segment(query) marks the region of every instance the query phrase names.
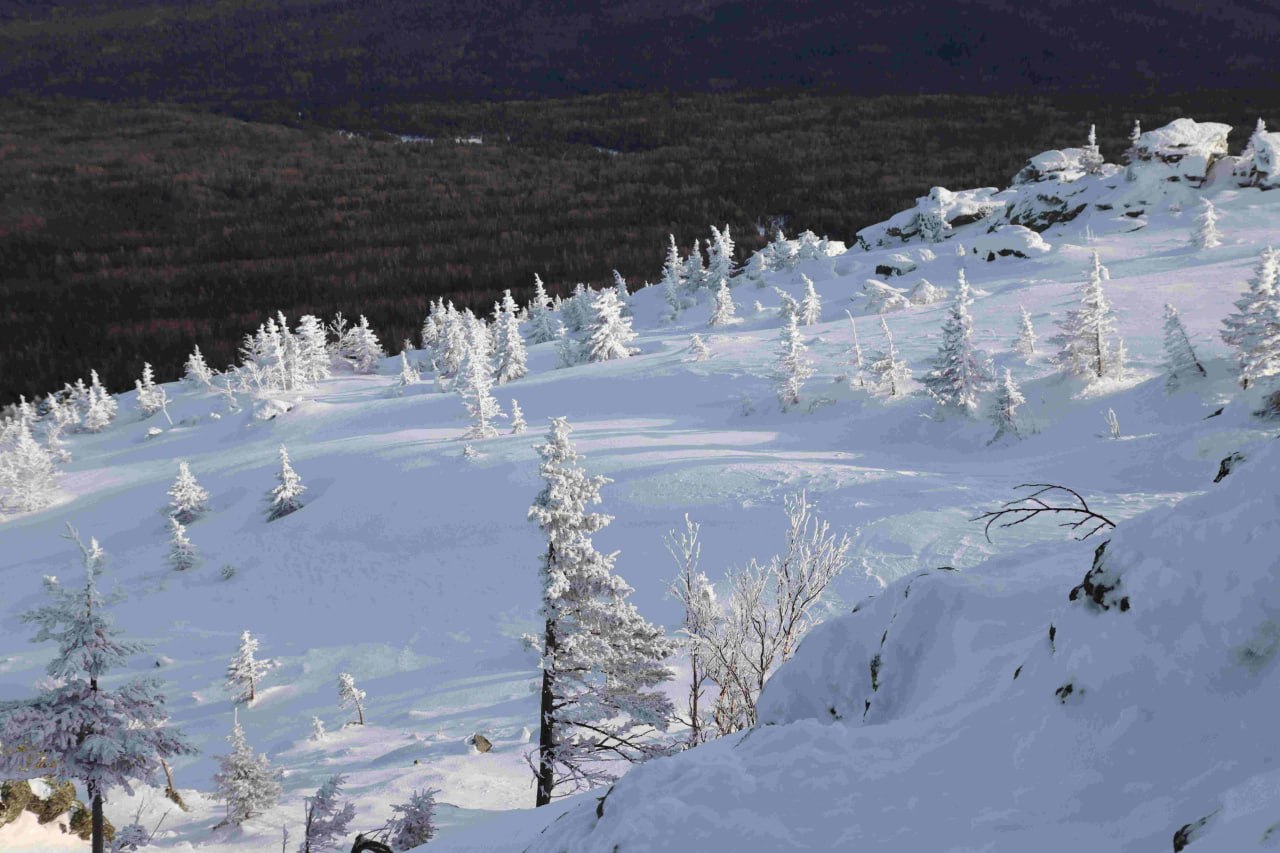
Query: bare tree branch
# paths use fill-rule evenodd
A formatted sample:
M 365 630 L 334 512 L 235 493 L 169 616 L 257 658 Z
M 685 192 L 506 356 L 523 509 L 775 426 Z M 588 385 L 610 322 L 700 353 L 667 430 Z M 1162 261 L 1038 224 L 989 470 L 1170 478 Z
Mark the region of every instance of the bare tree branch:
M 1075 537 L 1078 541 L 1086 539 L 1102 530 L 1116 527 L 1114 522 L 1090 508 L 1084 497 L 1071 488 L 1055 484 L 1032 483 L 1018 485 L 1016 489 L 1034 489 L 1030 495 L 1003 504 L 999 509 L 982 513 L 970 521 L 985 521 L 984 534 L 990 543 L 990 529 L 993 524 L 1001 528 L 1013 527 L 1045 514 L 1065 514 L 1076 516 L 1073 520 L 1063 522 L 1058 526 L 1077 531 L 1088 528 L 1086 532 Z M 1050 503 L 1056 493 L 1064 493 L 1061 503 Z

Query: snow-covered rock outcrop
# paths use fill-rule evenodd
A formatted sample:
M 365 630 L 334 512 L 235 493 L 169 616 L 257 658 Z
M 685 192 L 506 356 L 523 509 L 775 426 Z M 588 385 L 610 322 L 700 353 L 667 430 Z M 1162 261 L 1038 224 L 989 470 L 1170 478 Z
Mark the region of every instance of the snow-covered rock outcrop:
M 1204 182 L 1213 164 L 1228 154 L 1227 139 L 1232 126 L 1213 122 L 1198 122 L 1189 118 L 1179 118 L 1160 128 L 1142 133 L 1134 145 L 1134 165 L 1140 168 L 1144 166 L 1157 172 L 1167 181 L 1184 181 L 1198 186 Z

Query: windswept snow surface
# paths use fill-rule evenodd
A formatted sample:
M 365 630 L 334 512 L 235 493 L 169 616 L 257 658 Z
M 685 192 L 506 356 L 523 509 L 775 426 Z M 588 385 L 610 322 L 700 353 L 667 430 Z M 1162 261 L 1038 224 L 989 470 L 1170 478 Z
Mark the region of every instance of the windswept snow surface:
M 100 435 L 74 435 L 57 505 L 0 523 L 0 700 L 30 695 L 48 657 L 18 617 L 42 601 L 41 575 L 75 573 L 76 555 L 60 534 L 66 521 L 100 540 L 110 558 L 103 582 L 125 594 L 114 613 L 126 632 L 156 644 L 134 667 L 165 680 L 173 717 L 202 751 L 173 768 L 192 812 L 169 812 L 154 842 L 159 849 L 226 851 L 280 849 L 282 825 L 298 843 L 303 802 L 331 773 L 346 773 L 358 830 L 380 826 L 415 787 L 438 787 L 439 850 L 774 850 L 797 849 L 1060 851 L 1170 849 L 1174 832 L 1211 814 L 1192 843 L 1205 850 L 1246 850 L 1280 834 L 1280 741 L 1275 737 L 1280 556 L 1277 427 L 1252 417 L 1259 395 L 1239 393 L 1218 330 L 1264 245 L 1280 236 L 1280 195 L 1211 178 L 1204 187 L 1131 180 L 1110 166 L 1099 176 L 1072 176 L 1087 209 L 1042 231 L 1048 250 L 1025 258 L 956 255 L 992 225 L 982 218 L 954 228 L 943 242 L 910 249 L 916 268 L 892 281 L 908 291 L 923 277 L 952 295 L 962 266 L 974 290 L 975 339 L 1026 393 L 1024 440 L 986 445 L 995 428 L 982 420 L 940 418 L 922 395 L 886 402 L 849 383 L 850 310 L 867 358 L 882 346 L 878 317 L 867 315 L 862 285 L 904 242 L 808 260 L 767 280 L 800 298 L 807 274 L 823 299 L 822 323 L 801 328 L 817 369 L 792 412 L 779 412 L 771 377 L 779 325 L 777 293 L 742 280 L 733 290 L 741 325 L 707 330 L 711 293 L 667 324 L 660 287 L 633 295 L 639 356 L 556 371 L 554 344 L 530 347 L 528 376 L 494 389 L 504 411 L 518 397 L 531 431 L 472 443 L 478 458 L 462 458 L 467 419 L 460 399 L 425 382 L 395 394 L 398 357 L 372 375 L 342 375 L 289 399 L 297 405 L 268 421 L 228 411 L 217 397 L 170 384 L 172 428 L 158 415 L 143 421 L 130 393 L 121 397 L 121 417 Z M 588 470 L 610 477 L 602 508 L 617 520 L 598 535 L 647 618 L 673 628 L 681 616 L 665 590 L 675 571 L 661 539 L 688 514 L 703 525 L 703 569 L 713 576 L 782 548 L 784 495 L 806 488 L 824 517 L 854 536 L 854 567 L 837 581 L 823 623 L 764 691 L 761 727 L 631 771 L 596 812 L 602 790 L 535 812 L 526 756 L 537 724 L 536 660 L 519 639 L 537 628 L 539 533 L 525 514 L 539 487 L 535 445 L 558 415 L 568 416 Z M 206 795 L 233 716 L 223 673 L 247 628 L 272 666 L 240 720 L 252 745 L 286 771 L 281 805 L 235 829 L 212 830 L 223 809 Z M 1111 274 L 1105 285 L 1130 355 L 1130 377 L 1090 388 L 1061 377 L 1045 356 L 1097 251 Z M 1120 525 L 1081 544 L 1046 519 L 985 536 L 971 518 L 1012 498 L 1019 482 L 1063 482 Z M 183 459 L 210 494 L 210 512 L 187 527 L 203 564 L 182 574 L 167 567 L 166 493 Z M 1167 396 L 1160 372 L 1163 303 L 1178 307 L 1210 377 Z M 949 299 L 883 315 L 917 378 L 935 353 Z M 1105 567 L 1132 605 L 1123 613 L 1067 600 L 1106 538 Z M 306 488 L 301 510 L 268 524 L 266 503 L 283 442 Z M 156 789 L 112 793 L 106 811 L 117 825 L 130 822 L 140 802 L 149 827 L 169 809 Z M 1196 199 L 1204 194 L 1219 207 L 1222 247 L 1190 249 Z M 368 692 L 365 727 L 351 726 L 336 700 L 340 671 Z M 1041 344 L 1029 363 L 1013 354 L 1021 304 L 1029 311 Z M 1211 483 L 1221 458 L 1239 450 L 1249 458 L 1219 485 Z M 712 357 L 693 362 L 686 349 L 692 331 L 704 335 Z M 477 731 L 495 743 L 484 755 L 465 743 Z M 985 204 L 995 191 L 936 197 Z M 310 740 L 311 716 L 322 717 L 330 734 Z M 1117 412 L 1122 437 L 1108 437 L 1106 410 Z

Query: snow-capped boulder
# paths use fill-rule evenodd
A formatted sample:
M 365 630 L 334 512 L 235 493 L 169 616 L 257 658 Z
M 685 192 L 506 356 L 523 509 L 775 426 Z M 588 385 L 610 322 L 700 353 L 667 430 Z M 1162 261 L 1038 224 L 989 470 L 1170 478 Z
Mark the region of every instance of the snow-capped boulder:
M 867 279 L 863 287 L 863 292 L 867 300 L 867 310 L 872 313 L 885 313 L 910 307 L 910 303 L 903 291 L 875 279 Z
M 1056 149 L 1043 152 L 1029 159 L 1026 165 L 1013 177 L 1012 182 L 1014 186 L 1051 180 L 1056 181 L 1074 181 L 1084 176 L 1085 172 L 1081 164 L 1081 155 L 1085 152 L 1079 148 L 1069 148 L 1061 150 Z
M 1008 257 L 1027 258 L 1048 253 L 1052 247 L 1038 233 L 1022 225 L 1011 224 L 1001 226 L 985 234 L 972 238 L 971 245 L 977 256 L 991 262 L 998 257 Z
M 913 271 L 917 268 L 915 261 L 907 255 L 899 253 L 895 253 L 879 261 L 876 267 L 876 275 L 886 277 L 901 276 Z
M 1227 138 L 1232 126 L 1214 122 L 1197 122 L 1188 118 L 1179 118 L 1162 127 L 1141 134 L 1134 146 L 1134 158 L 1130 168 L 1133 173 L 1140 173 L 1145 170 L 1155 170 L 1163 180 L 1182 181 L 1198 186 L 1204 182 L 1213 163 L 1228 154 Z
M 954 192 L 942 187 L 933 187 L 928 195 L 918 198 L 914 207 L 896 214 L 887 221 L 861 229 L 856 236 L 857 244 L 865 250 L 880 247 L 894 246 L 915 241 L 933 243 L 945 239 L 952 230 L 984 220 L 997 214 L 1004 204 L 993 199 L 997 191 L 990 187 Z
M 1253 140 L 1254 146 L 1253 167 L 1251 176 L 1253 185 L 1266 189 L 1280 187 L 1280 132 L 1264 132 L 1255 135 Z
M 915 305 L 926 305 L 933 304 L 943 301 L 946 297 L 946 291 L 934 285 L 926 279 L 922 278 L 907 294 L 909 301 Z

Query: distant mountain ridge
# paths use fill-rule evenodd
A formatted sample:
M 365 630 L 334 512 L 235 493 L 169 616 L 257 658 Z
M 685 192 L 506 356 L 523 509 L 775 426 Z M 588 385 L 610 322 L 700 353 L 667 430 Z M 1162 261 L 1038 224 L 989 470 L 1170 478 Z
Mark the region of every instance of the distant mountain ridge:
M 916 92 L 1141 91 L 1258 86 L 1277 69 L 1274 45 L 1280 34 L 1280 7 L 1262 0 L 1230 0 L 1210 5 L 1188 0 L 1117 4 L 1094 0 L 1027 5 L 1000 0 L 964 0 L 944 5 L 917 0 L 804 0 L 779 4 L 756 0 L 666 0 L 582 3 L 505 0 L 480 4 L 455 0 L 287 0 L 272 4 L 242 0 L 86 2 L 61 9 L 9 0 L 0 4 L 0 91 L 102 98 L 166 100 L 221 106 L 285 102 L 301 111 L 355 103 L 365 106 L 430 98 L 548 97 L 616 91 L 819 87 L 857 93 Z

